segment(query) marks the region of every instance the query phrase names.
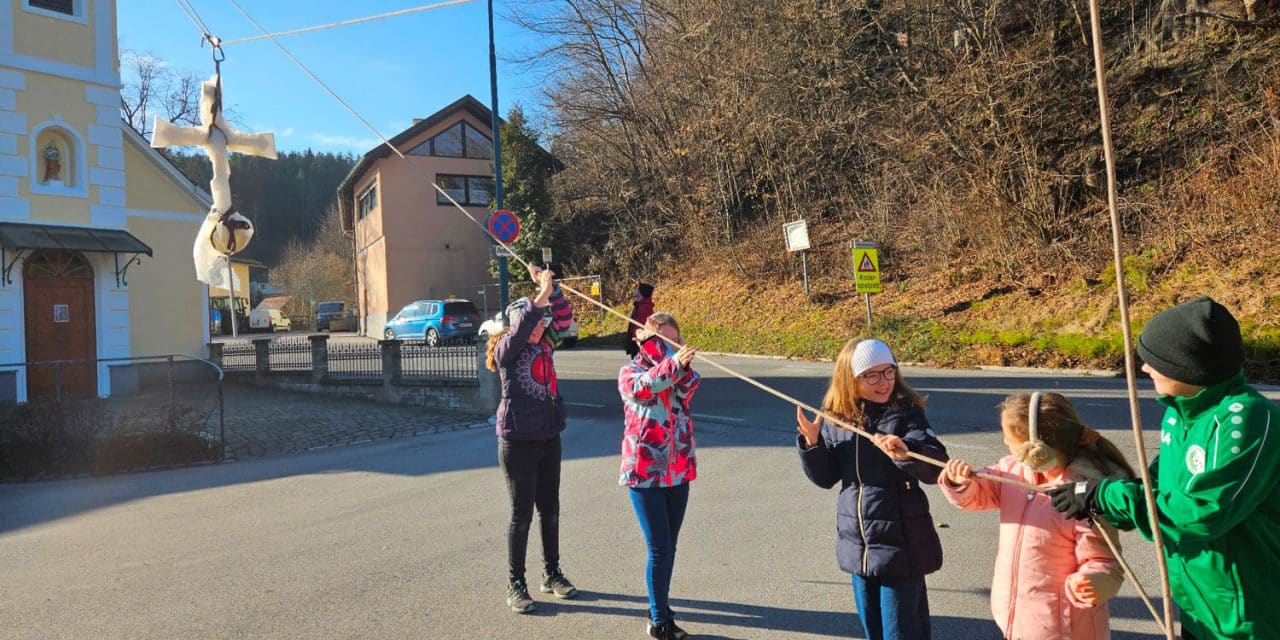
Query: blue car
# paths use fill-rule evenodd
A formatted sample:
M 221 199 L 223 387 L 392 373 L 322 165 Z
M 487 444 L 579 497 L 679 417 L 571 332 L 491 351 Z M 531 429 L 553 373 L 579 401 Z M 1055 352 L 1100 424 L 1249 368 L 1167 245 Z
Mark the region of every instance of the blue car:
M 477 334 L 481 320 L 479 313 L 472 302 L 460 299 L 422 300 L 407 304 L 387 323 L 383 337 L 388 340 L 424 340 L 429 346 L 436 346 L 445 341 L 473 340 Z

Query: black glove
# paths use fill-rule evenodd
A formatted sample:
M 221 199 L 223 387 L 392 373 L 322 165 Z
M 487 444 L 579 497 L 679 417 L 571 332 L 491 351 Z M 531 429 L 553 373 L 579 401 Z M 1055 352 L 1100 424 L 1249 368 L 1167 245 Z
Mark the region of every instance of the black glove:
M 1078 482 L 1063 484 L 1048 491 L 1054 509 L 1072 519 L 1085 520 L 1100 515 L 1100 510 L 1097 500 L 1097 493 L 1100 483 L 1096 481 L 1078 481 Z

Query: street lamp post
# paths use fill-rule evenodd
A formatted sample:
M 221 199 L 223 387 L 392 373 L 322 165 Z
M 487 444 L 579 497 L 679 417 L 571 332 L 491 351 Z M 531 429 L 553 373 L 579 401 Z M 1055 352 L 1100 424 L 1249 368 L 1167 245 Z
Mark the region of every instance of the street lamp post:
M 494 196 L 496 209 L 501 210 L 504 205 L 501 156 L 500 129 L 494 21 L 493 0 L 488 0 L 489 61 L 491 88 L 491 127 L 493 150 L 494 174 Z M 498 258 L 499 274 L 499 307 L 504 310 L 509 303 L 508 282 L 508 264 L 506 256 L 501 254 Z

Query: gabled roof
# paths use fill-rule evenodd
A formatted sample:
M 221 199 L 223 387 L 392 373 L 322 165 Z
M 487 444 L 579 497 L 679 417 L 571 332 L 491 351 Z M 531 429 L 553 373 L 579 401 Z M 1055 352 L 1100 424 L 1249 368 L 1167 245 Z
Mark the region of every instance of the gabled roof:
M 213 204 L 211 196 L 205 191 L 197 186 L 183 174 L 176 167 L 169 159 L 150 146 L 143 136 L 139 133 L 126 121 L 122 119 L 120 127 L 126 140 L 133 144 L 143 157 L 147 159 L 160 173 L 170 179 L 172 183 L 197 202 L 207 211 Z
M 390 144 L 397 148 L 426 131 L 451 118 L 460 111 L 465 111 L 484 123 L 492 123 L 492 111 L 468 93 L 461 98 L 389 139 Z M 349 227 L 345 222 L 350 214 L 351 202 L 355 185 L 376 161 L 393 154 L 385 143 L 380 144 L 364 154 L 338 187 L 338 199 L 344 228 Z M 500 119 L 500 123 L 506 122 Z
M 484 123 L 492 123 L 492 111 L 468 93 L 458 100 L 389 139 L 390 143 L 398 148 L 428 130 L 450 119 L 460 111 L 465 111 Z M 386 144 L 381 144 L 366 153 L 350 171 L 338 188 L 338 200 L 343 228 L 348 230 L 354 227 L 352 212 L 354 189 L 357 182 L 365 175 L 375 162 L 393 154 Z M 555 172 L 564 167 L 548 152 L 544 150 L 545 158 Z M 505 125 L 505 120 L 499 118 L 499 126 Z M 489 135 L 496 135 L 496 132 L 489 131 Z

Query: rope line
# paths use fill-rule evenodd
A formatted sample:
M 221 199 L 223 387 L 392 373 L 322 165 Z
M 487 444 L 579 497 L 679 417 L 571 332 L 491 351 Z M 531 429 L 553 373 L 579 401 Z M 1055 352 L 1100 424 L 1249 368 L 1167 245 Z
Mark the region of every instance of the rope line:
M 1107 176 L 1107 196 L 1112 236 L 1112 245 L 1121 327 L 1125 350 L 1125 367 L 1132 426 L 1148 514 L 1159 571 L 1164 609 L 1164 615 L 1161 624 L 1168 640 L 1175 640 L 1173 624 L 1172 599 L 1168 568 L 1163 551 L 1164 547 L 1145 448 L 1138 400 L 1132 331 L 1129 316 L 1129 309 L 1123 262 L 1114 152 L 1110 126 L 1110 110 L 1108 101 L 1099 4 L 1098 0 L 1089 0 L 1094 59 L 1101 127 Z
M 190 4 L 189 0 L 175 0 L 180 8 L 192 22 L 195 27 L 199 30 L 204 37 L 210 37 L 211 31 L 195 9 Z
M 258 35 L 224 41 L 223 46 L 275 38 L 334 28 L 406 15 L 419 12 L 472 2 L 473 0 L 450 0 L 448 1 L 359 18 L 350 19 L 336 22 L 274 33 L 265 33 Z
M 489 229 L 435 182 L 426 170 L 413 162 L 374 126 L 287 49 L 282 45 L 235 0 L 228 0 L 263 34 L 262 38 L 269 39 L 292 61 L 355 117 L 398 157 L 424 178 L 438 193 L 443 195 L 456 209 L 477 226 L 491 239 L 505 250 L 509 256 L 527 269 L 532 266 L 506 244 L 492 234 Z M 804 410 L 814 413 L 820 418 L 870 440 L 870 433 L 847 422 L 829 415 L 819 409 L 725 366 L 699 353 L 695 353 L 695 359 Z M 1168 628 L 1167 624 L 1162 621 L 1128 564 L 1121 555 L 1118 548 L 1105 531 L 1101 531 L 1102 536 L 1159 623 Z M 642 329 L 643 325 L 570 286 L 561 281 L 560 287 L 606 312 Z M 1043 494 L 1044 489 L 1021 481 L 976 471 L 973 476 Z M 945 469 L 944 462 L 907 450 L 908 457 Z M 681 346 L 665 336 L 655 334 L 673 347 Z M 1171 602 L 1166 596 L 1165 603 L 1167 608 Z

